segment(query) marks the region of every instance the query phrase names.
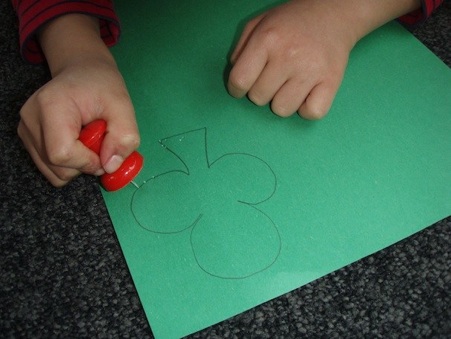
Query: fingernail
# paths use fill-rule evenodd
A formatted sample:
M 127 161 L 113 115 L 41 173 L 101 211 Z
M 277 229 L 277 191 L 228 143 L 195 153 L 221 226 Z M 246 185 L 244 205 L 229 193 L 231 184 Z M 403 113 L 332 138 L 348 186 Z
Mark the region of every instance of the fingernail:
M 104 167 L 105 171 L 108 173 L 112 173 L 116 171 L 120 166 L 124 160 L 121 156 L 117 155 L 113 155 L 106 163 Z

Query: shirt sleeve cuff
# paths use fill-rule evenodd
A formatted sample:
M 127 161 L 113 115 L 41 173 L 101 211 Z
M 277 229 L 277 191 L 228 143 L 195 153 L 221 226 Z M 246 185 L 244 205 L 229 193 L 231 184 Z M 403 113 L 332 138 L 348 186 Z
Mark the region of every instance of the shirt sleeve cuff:
M 421 8 L 418 9 L 399 18 L 398 19 L 399 22 L 408 28 L 412 29 L 421 24 L 431 15 L 434 10 L 442 4 L 443 0 L 421 0 Z

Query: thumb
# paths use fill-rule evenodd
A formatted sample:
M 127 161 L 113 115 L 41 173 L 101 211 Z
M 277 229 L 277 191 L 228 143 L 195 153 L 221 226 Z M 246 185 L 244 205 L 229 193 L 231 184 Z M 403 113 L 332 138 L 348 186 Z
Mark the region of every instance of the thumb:
M 120 113 L 103 118 L 107 121 L 107 127 L 106 134 L 101 147 L 100 156 L 101 163 L 104 169 L 108 173 L 113 173 L 120 167 L 122 163 L 140 144 L 140 138 L 135 117 L 133 107 L 129 104 L 125 104 L 121 109 L 119 105 L 115 107 L 115 110 Z

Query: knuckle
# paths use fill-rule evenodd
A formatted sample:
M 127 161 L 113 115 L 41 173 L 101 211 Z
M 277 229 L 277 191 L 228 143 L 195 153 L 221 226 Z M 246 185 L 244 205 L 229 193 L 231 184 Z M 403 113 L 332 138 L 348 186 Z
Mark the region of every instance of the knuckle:
M 244 75 L 236 73 L 233 69 L 229 77 L 229 87 L 233 88 L 236 91 L 243 94 L 247 92 L 250 86 L 249 86 L 247 78 Z
M 320 107 L 316 106 L 312 107 L 309 107 L 303 108 L 299 110 L 299 115 L 306 119 L 311 120 L 319 120 L 323 118 L 327 113 L 328 112 L 324 109 Z
M 273 27 L 268 27 L 263 30 L 259 32 L 260 38 L 263 45 L 270 46 L 275 45 L 279 45 L 279 43 L 282 39 L 282 37 L 279 31 Z
M 60 188 L 65 186 L 73 178 L 67 175 L 62 175 L 57 179 L 52 181 L 51 184 L 55 187 Z
M 72 153 L 70 149 L 66 147 L 59 147 L 48 150 L 48 154 L 47 154 L 50 164 L 57 166 L 61 166 L 67 163 L 72 157 Z
M 140 136 L 134 133 L 129 133 L 131 134 L 126 134 L 122 135 L 119 142 L 120 142 L 120 147 L 123 149 L 133 149 L 133 150 L 138 148 L 140 144 Z
M 66 185 L 73 179 L 80 174 L 78 172 L 74 170 L 73 170 L 58 168 L 59 169 L 54 169 L 54 173 L 53 171 L 54 176 L 47 178 L 54 187 L 60 188 Z
M 291 116 L 294 112 L 295 111 L 290 110 L 287 106 L 279 104 L 275 102 L 273 102 L 271 106 L 272 111 L 277 115 L 283 117 L 287 117 Z
M 49 107 L 54 103 L 55 99 L 55 95 L 48 88 L 44 86 L 35 93 L 35 97 L 36 101 L 41 108 Z
M 253 89 L 251 89 L 248 93 L 248 97 L 250 101 L 259 106 L 263 106 L 263 105 L 267 104 L 268 100 L 264 97 L 264 95 L 257 90 Z

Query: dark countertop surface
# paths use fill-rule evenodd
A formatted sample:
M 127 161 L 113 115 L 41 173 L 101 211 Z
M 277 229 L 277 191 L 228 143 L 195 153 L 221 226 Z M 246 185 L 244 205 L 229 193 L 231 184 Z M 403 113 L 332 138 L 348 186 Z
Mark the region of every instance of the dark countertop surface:
M 16 134 L 20 108 L 29 96 L 50 78 L 45 66 L 29 65 L 21 59 L 18 50 L 17 22 L 9 0 L 0 1 L 0 144 L 0 266 L 0 337 L 73 338 L 93 337 L 142 338 L 153 337 L 138 298 L 96 181 L 93 177 L 81 176 L 62 189 L 52 188 L 35 168 Z M 355 337 L 392 337 L 443 338 L 451 336 L 451 216 L 409 238 L 289 293 L 191 336 L 193 338 L 282 338 L 317 337 L 332 338 Z M 414 31 L 415 35 L 451 68 L 451 3 L 447 2 L 423 25 Z

